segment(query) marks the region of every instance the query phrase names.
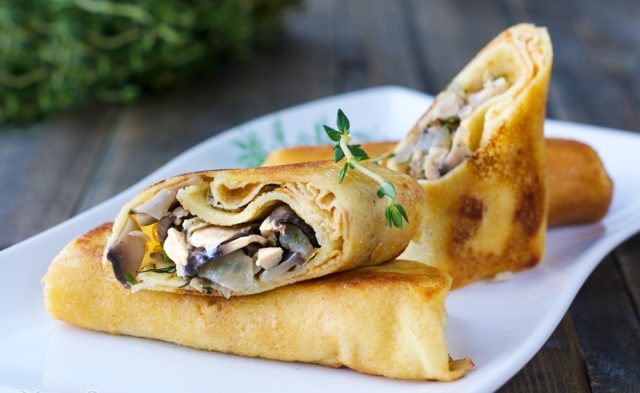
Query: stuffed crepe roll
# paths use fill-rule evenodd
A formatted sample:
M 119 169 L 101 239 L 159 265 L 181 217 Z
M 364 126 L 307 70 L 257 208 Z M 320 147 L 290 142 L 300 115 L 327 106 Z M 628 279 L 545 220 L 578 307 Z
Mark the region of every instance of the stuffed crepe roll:
M 548 227 L 555 227 L 596 222 L 603 218 L 609 209 L 613 192 L 613 184 L 605 169 L 604 164 L 594 149 L 588 145 L 579 141 L 556 138 L 545 138 L 547 162 L 547 184 L 549 204 L 548 211 Z M 332 146 L 325 145 L 300 146 L 281 148 L 270 153 L 262 165 L 271 166 L 321 160 L 328 160 L 333 158 L 334 152 Z M 392 154 L 397 142 L 373 142 L 362 144 L 362 148 L 371 156 L 379 159 Z
M 444 91 L 437 95 L 433 103 L 393 151 L 378 157 L 378 161 L 389 168 L 412 176 L 420 183 L 425 193 L 426 204 L 419 239 L 412 241 L 400 258 L 424 262 L 443 269 L 453 277 L 455 287 L 505 271 L 518 270 L 536 265 L 543 255 L 547 212 L 547 167 L 543 131 L 548 84 L 552 62 L 551 42 L 546 29 L 527 24 L 521 24 L 504 31 L 484 48 L 452 81 Z M 309 151 L 309 155 L 319 156 L 322 151 L 316 148 Z M 385 146 L 381 144 L 371 154 L 381 153 Z M 276 155 L 272 160 L 281 160 L 285 157 Z
M 408 176 L 371 164 L 365 164 L 396 186 L 400 202 L 407 207 L 409 222 L 401 229 L 386 227 L 384 217 L 385 203 L 376 197 L 377 183 L 358 173 L 348 176 L 342 184 L 338 182 L 340 166 L 329 161 L 278 167 L 208 171 L 176 176 L 147 188 L 123 207 L 116 218 L 105 252 L 105 263 L 111 263 L 116 279 L 126 287 L 196 294 L 232 296 L 258 293 L 291 283 L 357 267 L 382 263 L 399 255 L 416 233 L 422 214 L 423 194 L 418 184 Z
M 536 265 L 544 254 L 547 205 L 546 159 L 543 132 L 548 85 L 552 62 L 552 45 L 546 29 L 527 24 L 521 24 L 504 31 L 484 48 L 452 81 L 444 91 L 437 95 L 432 105 L 397 146 L 386 164 L 389 168 L 409 174 L 421 183 L 428 203 L 423 220 L 420 240 L 411 243 L 400 258 L 425 262 L 441 268 L 451 275 L 456 287 L 500 272 L 518 270 Z
M 44 294 L 46 309 L 52 317 L 92 330 L 161 340 L 195 348 L 279 360 L 316 363 L 334 367 L 345 366 L 364 373 L 404 379 L 424 379 L 448 381 L 462 377 L 473 365 L 468 358 L 454 361 L 449 358 L 444 331 L 447 319 L 444 302 L 452 280 L 443 272 L 420 263 L 397 261 L 377 266 L 361 268 L 287 286 L 252 296 L 244 296 L 228 299 L 149 291 L 130 292 L 114 281 L 112 270 L 99 262 L 111 224 L 105 224 L 71 241 L 53 261 L 44 279 Z

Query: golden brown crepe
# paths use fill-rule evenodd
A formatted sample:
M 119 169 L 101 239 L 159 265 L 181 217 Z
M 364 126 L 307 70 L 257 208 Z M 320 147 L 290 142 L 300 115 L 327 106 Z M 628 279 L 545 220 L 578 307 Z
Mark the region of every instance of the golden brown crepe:
M 396 145 L 392 154 L 379 160 L 382 166 L 411 175 L 419 181 L 425 193 L 427 205 L 420 230 L 420 239 L 411 243 L 400 258 L 424 262 L 443 269 L 453 277 L 455 287 L 505 271 L 518 270 L 536 265 L 543 256 L 547 206 L 546 159 L 543 132 L 547 92 L 552 62 L 552 45 L 546 30 L 526 23 L 507 29 L 492 41 L 455 77 L 447 88 L 436 96 L 434 102 L 403 139 Z
M 376 196 L 377 183 L 356 171 L 351 172 L 341 185 L 338 180 L 341 165 L 329 162 L 315 162 L 278 167 L 208 171 L 177 176 L 151 186 L 136 196 L 122 208 L 115 220 L 113 232 L 105 250 L 105 263 L 110 263 L 118 280 L 126 287 L 174 292 L 229 296 L 254 294 L 288 284 L 366 265 L 380 264 L 399 256 L 416 233 L 424 204 L 422 189 L 411 177 L 371 164 L 365 165 L 394 184 L 399 191 L 399 202 L 405 206 L 410 220 L 402 229 L 386 227 L 384 214 L 386 203 Z
M 554 139 L 547 142 L 548 180 L 550 199 L 548 217 L 548 225 L 552 227 L 564 225 L 596 222 L 603 218 L 609 209 L 613 192 L 613 184 L 596 152 L 588 145 L 572 140 Z
M 553 227 L 595 222 L 603 218 L 608 210 L 611 201 L 613 190 L 613 185 L 597 153 L 589 146 L 578 141 L 555 138 L 546 138 L 548 194 L 549 202 L 547 226 Z M 316 146 L 298 146 L 278 149 L 269 154 L 262 166 L 270 166 L 312 161 L 333 159 L 333 148 L 327 144 Z M 362 148 L 372 157 L 380 157 L 392 152 L 398 142 L 375 142 L 362 144 Z
M 394 150 L 394 155 L 385 163 L 390 168 L 412 174 L 422 185 L 428 204 L 421 227 L 422 237 L 411 243 L 400 258 L 426 262 L 444 270 L 452 276 L 455 287 L 505 271 L 514 271 L 536 265 L 543 257 L 547 211 L 546 160 L 543 130 L 548 85 L 552 62 L 552 45 L 546 29 L 527 24 L 521 24 L 504 31 L 484 48 L 454 79 L 448 88 L 436 96 L 433 104 Z
M 333 145 L 305 145 L 303 146 L 296 146 L 277 149 L 269 153 L 269 154 L 261 166 L 265 167 L 315 161 L 333 160 L 334 156 Z M 398 142 L 396 141 L 384 141 L 382 142 L 377 142 L 363 143 L 361 146 L 372 159 L 377 159 L 392 152 Z
M 104 224 L 69 243 L 54 260 L 44 279 L 45 302 L 47 310 L 52 317 L 92 330 L 161 340 L 201 349 L 280 360 L 316 363 L 333 367 L 345 366 L 364 373 L 404 379 L 449 381 L 462 377 L 473 365 L 469 359 L 449 360 L 444 333 L 446 318 L 444 301 L 451 283 L 450 277 L 438 270 L 419 263 L 396 261 L 373 267 L 368 267 L 287 286 L 257 295 L 227 299 L 149 291 L 131 292 L 117 282 L 110 268 L 99 262 L 112 225 Z

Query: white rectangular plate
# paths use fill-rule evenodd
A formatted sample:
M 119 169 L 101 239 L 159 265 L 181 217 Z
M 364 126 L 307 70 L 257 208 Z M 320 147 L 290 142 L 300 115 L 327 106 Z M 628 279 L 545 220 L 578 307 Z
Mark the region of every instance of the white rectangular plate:
M 486 392 L 496 390 L 526 364 L 542 346 L 558 324 L 584 281 L 601 259 L 619 243 L 640 229 L 640 184 L 634 171 L 639 166 L 640 137 L 631 133 L 550 120 L 546 125 L 547 135 L 573 138 L 590 144 L 599 152 L 615 183 L 614 202 L 606 218 L 597 224 L 549 231 L 547 251 L 542 266 L 515 275 L 513 280 L 499 284 L 477 283 L 451 293 L 447 303 L 449 318 L 447 334 L 452 356 L 473 358 L 476 368 L 461 380 L 449 383 L 399 381 L 364 375 L 345 369 L 335 369 L 312 365 L 253 359 L 189 349 L 166 343 L 87 331 L 50 319 L 44 309 L 40 280 L 52 259 L 69 240 L 102 223 L 113 219 L 118 208 L 135 193 L 153 182 L 182 172 L 238 166 L 243 150 L 237 143 L 253 139 L 265 150 L 277 147 L 279 143 L 316 142 L 321 134 L 317 124 L 334 121 L 337 108 L 345 109 L 356 131 L 364 130 L 378 140 L 401 138 L 432 100 L 429 96 L 400 87 L 382 87 L 337 96 L 294 107 L 255 120 L 213 137 L 180 155 L 127 190 L 94 208 L 40 234 L 0 252 L 0 266 L 5 278 L 0 289 L 0 391 L 96 391 L 101 393 L 140 391 L 168 392 L 213 390 L 227 392 L 327 392 L 425 392 Z

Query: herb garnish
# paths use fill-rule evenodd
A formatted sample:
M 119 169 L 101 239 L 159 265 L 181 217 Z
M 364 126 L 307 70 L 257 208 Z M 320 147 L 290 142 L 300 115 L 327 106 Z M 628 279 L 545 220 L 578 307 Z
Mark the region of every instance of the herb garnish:
M 377 192 L 378 198 L 387 198 L 388 203 L 385 212 L 385 216 L 387 224 L 390 228 L 394 226 L 399 228 L 403 228 L 403 218 L 407 223 L 409 220 L 405 210 L 400 203 L 395 201 L 396 193 L 394 186 L 379 175 L 358 163 L 370 158 L 359 144 L 349 145 L 352 139 L 349 131 L 350 127 L 350 123 L 347 117 L 340 108 L 337 114 L 337 130 L 325 125 L 324 128 L 328 136 L 332 141 L 337 142 L 334 148 L 334 156 L 335 162 L 339 162 L 341 159 L 346 158 L 346 162 L 342 168 L 339 175 L 339 182 L 342 183 L 349 168 L 360 172 L 376 181 L 380 186 Z
M 146 270 L 140 271 L 139 273 L 153 272 L 158 273 L 175 273 L 176 271 L 176 266 L 174 265 L 163 268 L 155 268 L 155 264 L 154 267 Z
M 209 286 L 203 286 L 203 290 L 208 294 L 209 294 L 209 295 L 213 293 L 213 289 Z
M 125 273 L 124 276 L 125 280 L 132 285 L 136 285 L 137 283 L 137 281 L 135 277 L 130 273 Z

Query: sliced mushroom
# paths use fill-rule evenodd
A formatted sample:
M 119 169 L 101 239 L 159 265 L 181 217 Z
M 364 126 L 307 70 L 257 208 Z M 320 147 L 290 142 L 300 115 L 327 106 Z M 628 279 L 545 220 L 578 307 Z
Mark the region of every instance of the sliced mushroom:
M 266 247 L 258 250 L 257 255 L 256 265 L 264 269 L 268 270 L 273 268 L 278 265 L 282 258 L 283 254 L 283 249 L 279 247 Z
M 119 237 L 109 249 L 107 253 L 107 259 L 111 262 L 116 279 L 127 288 L 130 286 L 126 278 L 127 275 L 136 276 L 145 253 L 146 249 L 146 241 L 145 237 L 135 235 L 140 232 L 140 228 L 130 216 L 125 226 Z M 131 234 L 133 231 L 134 235 Z
M 285 224 L 289 223 L 295 225 L 305 233 L 306 237 L 310 240 L 314 247 L 319 247 L 315 233 L 312 227 L 299 217 L 295 213 L 289 206 L 280 206 L 272 211 L 270 215 L 264 220 L 260 227 L 260 231 L 262 235 L 268 238 L 272 232 L 276 232 L 283 233 L 285 229 Z
M 292 224 L 285 224 L 285 230 L 279 237 L 279 241 L 282 247 L 292 252 L 298 253 L 305 260 L 309 258 L 313 252 L 314 248 L 310 240 L 300 228 Z
M 139 225 L 144 226 L 149 225 L 157 221 L 155 218 L 145 213 L 137 213 L 139 214 L 135 214 L 135 217 L 139 224 Z
M 211 225 L 211 224 L 197 217 L 194 217 L 189 219 L 185 219 L 182 223 L 182 228 L 187 231 L 187 238 L 189 238 L 193 232 L 197 230 Z
M 240 249 L 225 256 L 207 263 L 200 271 L 198 275 L 233 291 L 240 292 L 249 288 L 253 285 L 254 279 L 254 265 L 252 259 L 246 255 Z
M 167 237 L 167 233 L 173 224 L 173 217 L 171 216 L 165 216 L 160 220 L 158 225 L 156 228 L 156 233 L 158 237 L 158 238 L 162 243 Z
M 286 260 L 275 267 L 271 269 L 263 271 L 259 276 L 261 281 L 268 282 L 278 278 L 289 271 L 296 266 L 303 264 L 304 260 L 299 253 L 292 253 Z
M 141 214 L 145 214 L 157 220 L 159 220 L 168 214 L 169 210 L 175 201 L 176 199 L 176 191 L 169 189 L 162 189 L 149 199 L 133 209 L 132 212 Z
M 153 217 L 156 221 L 159 220 L 168 214 L 169 210 L 176 200 L 177 191 L 183 188 L 192 185 L 196 185 L 201 183 L 204 181 L 198 176 L 192 176 L 186 180 L 170 188 L 164 188 L 159 191 L 149 199 L 131 210 L 134 213 L 141 213 Z
M 198 270 L 207 263 L 212 260 L 219 258 L 221 255 L 218 248 L 212 251 L 214 252 L 208 252 L 204 247 L 200 247 L 192 250 L 189 254 L 186 265 L 183 272 L 185 276 L 192 277 L 198 274 Z
M 259 235 L 247 235 L 225 243 L 216 245 L 208 245 L 204 247 L 197 247 L 190 252 L 183 273 L 187 276 L 192 276 L 197 275 L 201 267 L 207 263 L 225 256 L 235 251 L 243 248 L 253 243 L 257 243 L 264 246 L 267 242 L 265 238 Z
M 258 235 L 251 235 L 247 236 L 244 236 L 220 245 L 219 249 L 221 256 L 223 256 L 243 248 L 252 243 L 258 243 L 264 246 L 267 242 L 267 239 L 262 236 Z
M 179 276 L 185 276 L 185 269 L 189 255 L 189 251 L 185 234 L 173 228 L 169 228 L 166 239 L 163 245 L 164 250 L 167 255 L 176 265 L 176 271 Z

